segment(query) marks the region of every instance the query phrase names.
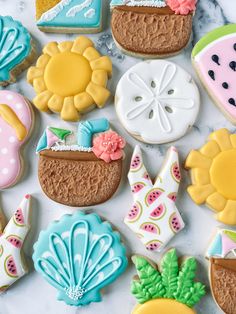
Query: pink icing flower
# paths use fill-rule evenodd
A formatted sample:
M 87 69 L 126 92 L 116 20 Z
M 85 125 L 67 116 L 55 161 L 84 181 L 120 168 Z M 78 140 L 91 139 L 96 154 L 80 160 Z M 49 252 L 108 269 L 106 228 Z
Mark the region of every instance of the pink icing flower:
M 196 6 L 197 0 L 167 0 L 167 4 L 175 13 L 176 14 L 186 15 L 196 10 Z
M 93 147 L 92 149 L 95 155 L 99 158 L 103 160 L 108 163 L 114 160 L 122 159 L 123 153 L 122 149 L 125 147 L 126 143 L 124 139 L 115 132 L 113 131 L 107 131 L 109 132 L 102 133 L 94 138 L 93 141 Z

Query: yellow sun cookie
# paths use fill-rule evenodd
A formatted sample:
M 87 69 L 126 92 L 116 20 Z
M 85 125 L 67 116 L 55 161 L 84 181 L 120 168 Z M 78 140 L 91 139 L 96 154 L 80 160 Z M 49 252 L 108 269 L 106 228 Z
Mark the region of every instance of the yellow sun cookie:
M 67 41 L 59 43 L 55 42 L 51 42 L 44 47 L 43 53 L 39 58 L 35 66 L 29 68 L 27 75 L 27 80 L 34 88 L 36 95 L 33 101 L 34 105 L 41 111 L 45 112 L 50 111 L 60 113 L 62 119 L 68 121 L 78 121 L 82 114 L 92 109 L 96 106 L 100 108 L 104 106 L 110 95 L 110 91 L 106 88 L 108 79 L 112 74 L 112 63 L 108 56 L 101 56 L 99 52 L 95 49 L 92 41 L 88 37 L 81 36 L 72 41 Z
M 192 185 L 188 187 L 188 192 L 195 203 L 199 205 L 205 203 L 212 209 L 217 212 L 216 219 L 223 223 L 231 225 L 236 225 L 236 146 L 236 134 L 232 134 L 226 129 L 220 129 L 211 134 L 207 143 L 198 151 L 194 150 L 190 152 L 186 160 L 185 165 L 186 169 L 191 170 L 191 175 Z

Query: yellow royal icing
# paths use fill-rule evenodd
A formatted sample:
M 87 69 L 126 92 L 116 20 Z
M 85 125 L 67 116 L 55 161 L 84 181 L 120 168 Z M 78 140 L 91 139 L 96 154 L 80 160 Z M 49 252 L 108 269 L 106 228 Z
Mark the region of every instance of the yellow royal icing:
M 192 185 L 187 189 L 191 197 L 196 204 L 201 204 L 206 203 L 211 208 L 217 212 L 217 219 L 225 224 L 236 225 L 236 188 L 235 190 L 236 182 L 236 134 L 231 135 L 227 129 L 221 129 L 210 134 L 209 141 L 198 151 L 191 151 L 187 158 L 185 166 L 186 168 L 191 170 Z
M 187 306 L 172 299 L 155 299 L 150 301 L 136 307 L 132 313 L 133 314 L 183 314 L 196 314 L 196 312 L 192 309 Z
M 92 109 L 96 105 L 100 108 L 104 106 L 110 95 L 106 87 L 108 78 L 112 73 L 112 64 L 110 59 L 106 56 L 101 56 L 94 46 L 92 41 L 86 37 L 81 36 L 74 41 L 68 41 L 60 43 L 52 42 L 45 46 L 43 50 L 43 54 L 38 60 L 35 67 L 31 67 L 28 71 L 27 78 L 28 82 L 32 84 L 37 94 L 33 101 L 35 105 L 39 110 L 44 111 L 50 110 L 61 114 L 61 118 L 68 121 L 76 121 L 80 119 L 80 114 Z
M 25 127 L 19 119 L 16 114 L 8 105 L 4 104 L 0 104 L 0 115 L 11 127 L 15 129 L 16 135 L 19 140 L 19 141 L 23 141 L 26 137 L 27 135 L 27 131 Z

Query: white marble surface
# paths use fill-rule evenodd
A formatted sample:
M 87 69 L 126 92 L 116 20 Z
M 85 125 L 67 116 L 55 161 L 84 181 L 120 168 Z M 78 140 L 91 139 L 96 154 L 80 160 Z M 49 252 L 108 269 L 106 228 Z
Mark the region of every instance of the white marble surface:
M 33 218 L 32 229 L 25 249 L 31 265 L 31 272 L 16 284 L 6 293 L 0 297 L 0 314 L 65 314 L 109 314 L 129 314 L 136 302 L 129 290 L 131 278 L 135 271 L 131 264 L 126 273 L 104 292 L 103 302 L 80 309 L 69 307 L 61 302 L 56 301 L 56 291 L 41 276 L 34 272 L 31 260 L 33 242 L 37 240 L 40 230 L 45 229 L 52 220 L 57 219 L 65 213 L 73 213 L 74 209 L 54 203 L 42 194 L 37 178 L 37 157 L 34 153 L 36 142 L 46 125 L 56 125 L 59 121 L 56 115 L 40 114 L 36 111 L 36 119 L 35 130 L 26 148 L 25 164 L 26 172 L 21 182 L 14 187 L 1 193 L 1 205 L 7 217 L 10 217 L 24 193 L 29 193 L 33 194 Z M 171 59 L 192 73 L 200 88 L 202 98 L 200 115 L 193 129 L 185 137 L 174 143 L 179 150 L 182 163 L 191 148 L 197 148 L 203 144 L 205 139 L 212 130 L 222 127 L 229 127 L 233 132 L 235 129 L 216 108 L 208 97 L 197 79 L 190 62 L 190 54 L 193 43 L 208 31 L 223 24 L 236 21 L 236 2 L 231 0 L 200 0 L 194 23 L 193 41 L 188 48 L 179 55 Z M 198 314 L 217 314 L 221 312 L 211 298 L 207 276 L 208 264 L 204 257 L 208 242 L 218 223 L 214 220 L 212 212 L 203 206 L 199 207 L 193 204 L 186 192 L 186 187 L 189 182 L 188 174 L 183 171 L 183 180 L 177 204 L 187 225 L 185 230 L 170 243 L 169 247 L 177 246 L 179 254 L 190 254 L 196 256 L 199 262 L 199 277 L 207 286 L 208 294 L 197 307 Z M 118 193 L 107 203 L 94 207 L 95 211 L 108 220 L 121 232 L 128 251 L 129 256 L 134 253 L 146 254 L 157 261 L 161 255 L 157 254 L 147 254 L 143 246 L 127 228 L 122 221 L 132 202 L 132 198 L 126 178 L 131 153 L 136 141 L 129 136 L 118 122 L 112 102 L 102 110 L 96 110 L 87 115 L 87 118 L 106 116 L 118 131 L 127 138 L 128 145 L 123 180 Z M 75 38 L 75 35 L 53 35 L 41 33 L 36 27 L 34 17 L 34 0 L 0 0 L 0 14 L 5 15 L 11 15 L 21 21 L 29 30 L 35 38 L 39 50 L 48 42 L 54 40 L 64 40 L 70 38 Z M 107 17 L 104 33 L 91 36 L 98 44 L 100 36 L 106 35 L 100 42 L 103 52 L 111 51 L 114 64 L 114 76 L 111 83 L 113 94 L 120 76 L 131 66 L 140 60 L 122 56 L 109 39 L 109 22 Z M 149 165 L 149 171 L 155 176 L 163 160 L 163 156 L 169 145 L 151 146 L 140 144 L 145 151 L 145 158 Z M 15 85 L 8 87 L 25 95 L 31 100 L 34 94 L 32 89 L 26 82 L 24 73 Z M 108 17 L 108 1 L 104 0 L 104 9 Z M 60 122 L 60 126 L 67 125 Z

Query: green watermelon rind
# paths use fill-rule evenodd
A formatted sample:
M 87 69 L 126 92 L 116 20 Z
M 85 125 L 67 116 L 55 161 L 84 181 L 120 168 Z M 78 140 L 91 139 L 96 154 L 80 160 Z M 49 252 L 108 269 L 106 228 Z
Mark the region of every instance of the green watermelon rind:
M 145 244 L 146 249 L 148 245 L 149 246 L 151 244 L 155 243 L 159 243 L 160 245 L 164 245 L 162 244 L 164 243 L 159 240 L 152 240 L 148 242 Z
M 146 194 L 145 198 L 145 202 L 146 206 L 148 206 L 149 208 L 150 205 L 147 200 L 147 199 L 151 192 L 152 193 L 156 191 L 159 191 L 163 193 L 164 192 L 165 192 L 163 189 L 159 188 L 154 188 L 152 189 Z
M 10 255 L 6 257 L 4 263 L 4 268 L 7 275 L 12 278 L 18 278 L 18 275 L 14 275 L 10 274 L 8 270 L 6 265 L 9 259 L 9 258 L 13 258 L 12 255 Z
M 150 219 L 154 221 L 157 221 L 163 219 L 167 212 L 167 209 L 165 204 L 161 204 L 159 205 L 163 205 L 164 209 L 163 214 L 160 216 L 156 218 L 152 216 L 151 215 L 150 213 Z M 154 211 L 153 209 L 152 213 Z
M 132 219 L 129 219 L 128 214 L 125 220 L 127 223 L 131 224 L 137 222 L 140 218 L 142 214 L 143 210 L 142 205 L 140 202 L 136 201 L 134 205 L 135 205 L 139 208 L 139 212 L 136 218 L 131 220 Z
M 236 32 L 236 24 L 230 24 L 217 28 L 214 30 L 205 35 L 204 37 L 199 40 L 195 46 L 192 51 L 192 58 L 196 57 L 202 50 L 210 44 L 218 39 L 231 34 L 235 34 Z
M 16 215 L 16 212 L 15 214 L 13 217 L 13 221 L 16 226 L 20 227 L 24 227 L 25 225 L 25 223 L 19 224 L 21 223 L 17 222 L 17 220 L 15 219 L 17 219 L 15 215 Z M 20 208 L 19 207 L 19 209 L 20 209 Z
M 236 232 L 235 232 L 232 230 L 224 230 L 223 233 L 227 235 L 230 239 L 236 243 Z
M 0 245 L 0 257 L 2 257 L 4 250 L 2 245 Z
M 144 231 L 149 232 L 145 230 L 144 227 L 146 225 L 151 225 L 155 227 L 157 231 L 157 233 L 155 234 L 160 235 L 160 229 L 158 225 L 152 222 L 145 222 L 141 224 L 140 229 Z

